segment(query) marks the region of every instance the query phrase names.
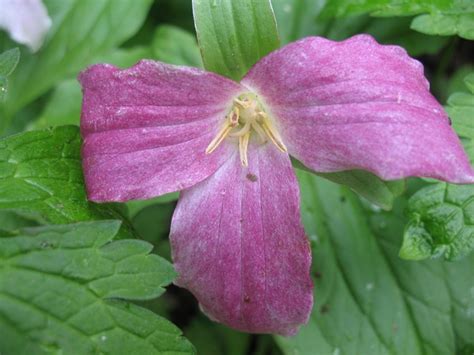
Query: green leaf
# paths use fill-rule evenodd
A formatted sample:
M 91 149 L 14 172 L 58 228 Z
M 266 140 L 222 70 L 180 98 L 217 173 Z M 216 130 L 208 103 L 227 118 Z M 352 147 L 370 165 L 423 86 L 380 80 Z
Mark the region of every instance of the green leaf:
M 187 328 L 184 331 L 185 335 L 193 344 L 196 348 L 199 354 L 214 355 L 226 354 L 227 355 L 246 355 L 250 353 L 249 349 L 251 345 L 251 335 L 233 330 L 220 324 L 210 321 L 207 317 L 200 315 L 194 318 Z M 251 355 L 255 355 L 258 353 L 252 347 Z M 264 336 L 259 336 L 257 340 L 261 340 Z M 267 354 L 273 354 L 268 352 Z
M 38 119 L 32 124 L 32 128 L 39 129 L 64 125 L 79 125 L 81 108 L 82 96 L 81 86 L 76 79 L 70 79 L 61 82 L 56 86 Z
M 425 34 L 446 36 L 453 35 L 458 35 L 463 38 L 473 40 L 474 38 L 474 8 L 468 13 L 457 14 L 441 13 L 437 13 L 421 15 L 416 17 L 411 24 L 411 28 Z
M 14 211 L 10 211 L 0 210 L 0 231 L 13 231 L 19 229 L 19 228 L 35 226 L 37 225 L 36 221 L 33 219 L 23 215 L 20 213 Z
M 448 99 L 448 105 L 446 109 L 452 121 L 453 127 L 460 136 L 473 140 L 474 140 L 474 119 L 473 121 L 474 113 L 474 72 L 464 78 L 465 85 L 471 93 L 467 93 L 461 92 L 452 94 Z
M 383 181 L 375 175 L 369 172 L 361 170 L 353 170 L 331 173 L 317 173 L 306 167 L 300 162 L 293 158 L 292 160 L 293 164 L 296 168 L 304 170 L 333 182 L 347 186 L 370 202 L 386 210 L 390 210 L 393 204 L 395 198 L 403 193 L 405 189 L 405 180 L 389 181 Z
M 400 260 L 397 254 L 399 248 L 400 238 L 407 222 L 405 211 L 409 202 L 404 199 L 399 199 L 393 213 L 373 213 L 371 217 L 371 226 L 391 265 L 394 272 L 397 276 L 413 315 L 418 325 L 418 331 L 427 349 L 426 353 L 437 354 L 470 354 L 466 350 L 474 348 L 472 333 L 474 326 L 474 299 L 472 273 L 474 266 L 474 258 L 473 254 L 461 260 L 450 262 L 430 259 L 416 262 Z M 444 349 L 440 346 L 444 343 Z
M 103 219 L 121 219 L 121 214 L 111 205 L 99 205 L 87 201 L 84 186 L 80 155 L 81 140 L 78 127 L 72 126 L 62 126 L 50 130 L 32 131 L 19 134 L 0 140 L 0 209 L 14 209 L 40 213 L 49 221 L 56 224 Z M 126 233 L 126 228 L 122 228 L 121 235 Z
M 88 0 L 45 0 L 45 4 L 52 19 L 53 24 L 46 41 L 40 52 L 34 55 L 24 50 L 22 60 L 10 81 L 10 103 L 7 108 L 11 114 L 49 89 L 57 82 L 68 76 L 75 76 L 96 57 L 125 41 L 137 31 L 145 19 L 151 4 L 151 0 L 129 1 L 118 1 L 106 0 L 102 1 Z
M 474 320 L 469 312 L 473 300 L 471 292 L 472 282 L 467 280 L 467 274 L 474 266 L 473 257 L 468 262 L 444 264 L 440 260 L 415 263 L 398 259 L 398 249 L 405 220 L 401 219 L 397 228 L 389 228 L 387 219 L 378 219 L 375 224 L 380 230 L 380 235 L 375 235 L 373 226 L 368 223 L 368 213 L 350 190 L 304 172 L 298 172 L 301 188 L 303 221 L 313 249 L 313 265 L 312 270 L 315 286 L 315 304 L 308 325 L 303 327 L 294 338 L 275 337 L 285 354 L 312 354 L 316 355 L 337 354 L 453 354 L 468 341 Z M 393 217 L 394 213 L 370 213 L 376 217 Z
M 5 99 L 7 91 L 8 81 L 7 77 L 13 72 L 17 65 L 19 61 L 20 57 L 20 52 L 18 48 L 14 48 L 4 52 L 0 54 L 0 104 L 2 104 Z
M 431 257 L 443 257 L 448 260 L 453 260 L 466 255 L 474 248 L 474 185 L 456 185 L 444 183 L 438 183 L 421 189 L 410 198 L 408 211 L 409 221 L 404 234 L 403 244 L 400 251 L 400 256 L 406 259 L 419 260 Z
M 153 244 L 157 254 L 171 261 L 171 251 L 168 238 L 172 217 L 175 207 L 175 203 L 158 203 L 146 207 L 139 211 L 132 219 L 132 223 L 136 231 L 140 238 Z
M 322 17 L 328 18 L 334 16 L 339 17 L 366 13 L 370 13 L 375 16 L 409 16 L 418 14 L 422 14 L 413 20 L 411 27 L 420 32 L 432 35 L 456 35 L 468 39 L 474 39 L 474 5 L 471 1 L 461 0 L 436 0 L 432 1 L 420 0 L 363 0 L 355 2 L 348 0 L 333 0 L 327 2 L 322 12 Z
M 239 1 L 225 0 L 193 0 L 193 12 L 198 40 L 205 68 L 238 81 L 243 77 L 252 65 L 265 55 L 279 47 L 279 41 L 275 19 L 270 0 L 243 0 Z
M 179 192 L 173 192 L 161 196 L 146 200 L 138 200 L 128 201 L 126 204 L 128 208 L 129 214 L 132 218 L 143 209 L 156 204 L 163 204 L 171 202 L 177 201 L 179 197 Z
M 10 75 L 14 70 L 18 64 L 18 63 L 20 59 L 20 52 L 18 48 L 15 48 L 8 50 L 0 54 L 0 77 L 6 77 Z
M 26 229 L 13 236 L 0 238 L 0 331 L 2 335 L 0 352 L 10 354 L 24 354 L 63 353 L 67 354 L 118 353 L 161 354 L 165 352 L 174 353 L 193 353 L 192 345 L 183 338 L 179 329 L 164 319 L 138 306 L 110 298 L 120 298 L 128 300 L 155 298 L 164 292 L 163 287 L 173 280 L 175 273 L 171 265 L 163 259 L 150 253 L 152 247 L 147 243 L 136 240 L 112 241 L 119 228 L 119 221 L 103 221 Z
M 272 0 L 272 4 L 278 26 L 278 30 L 282 44 L 286 44 L 310 35 L 324 35 L 328 26 L 327 21 L 319 21 L 316 19 L 327 0 Z
M 170 64 L 190 66 L 199 67 L 203 67 L 199 49 L 197 45 L 196 38 L 190 33 L 177 27 L 169 25 L 160 25 L 155 32 L 152 47 L 153 54 L 156 59 Z

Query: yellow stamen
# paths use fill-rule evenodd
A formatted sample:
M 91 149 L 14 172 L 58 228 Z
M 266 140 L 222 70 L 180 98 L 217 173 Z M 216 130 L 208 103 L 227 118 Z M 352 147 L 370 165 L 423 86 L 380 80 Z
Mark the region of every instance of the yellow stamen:
M 272 126 L 268 119 L 268 118 L 265 117 L 262 123 L 262 127 L 265 132 L 272 142 L 276 145 L 279 150 L 283 152 L 287 152 L 287 149 L 283 142 L 282 142 L 281 138 L 278 133 Z
M 213 152 L 220 144 L 226 137 L 229 134 L 233 127 L 231 125 L 227 124 L 218 132 L 218 133 L 214 139 L 211 142 L 206 149 L 206 154 L 209 154 Z
M 248 159 L 247 155 L 248 145 L 250 137 L 250 132 L 248 132 L 244 135 L 239 137 L 239 148 L 240 158 L 242 165 L 247 167 L 248 165 Z
M 282 152 L 287 152 L 287 149 L 282 140 L 272 121 L 268 116 L 256 95 L 252 93 L 246 93 L 241 95 L 233 100 L 233 106 L 226 118 L 224 125 L 219 131 L 216 136 L 211 142 L 206 149 L 207 154 L 212 153 L 222 142 L 227 137 L 238 140 L 240 160 L 243 166 L 248 166 L 248 147 L 253 130 L 259 137 L 261 144 L 269 140 Z

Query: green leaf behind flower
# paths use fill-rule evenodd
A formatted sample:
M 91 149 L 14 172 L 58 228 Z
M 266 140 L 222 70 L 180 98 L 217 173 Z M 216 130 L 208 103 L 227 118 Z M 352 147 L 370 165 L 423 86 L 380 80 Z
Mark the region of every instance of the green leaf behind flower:
M 152 246 L 148 243 L 136 240 L 124 240 L 111 242 L 120 227 L 116 220 L 58 226 L 41 227 L 23 230 L 7 237 L 0 237 L 0 331 L 2 338 L 0 352 L 7 354 L 33 354 L 54 353 L 77 354 L 102 353 L 133 354 L 193 353 L 194 349 L 173 324 L 147 310 L 130 303 L 112 299 L 139 300 L 155 298 L 164 292 L 163 287 L 171 282 L 175 276 L 172 266 L 162 258 L 150 253 Z
M 333 16 L 339 17 L 369 13 L 375 16 L 409 16 L 421 14 L 412 21 L 411 28 L 422 33 L 433 35 L 456 35 L 468 39 L 474 39 L 474 3 L 469 0 L 436 0 L 432 1 L 422 0 L 363 0 L 354 2 L 350 0 L 332 0 L 327 2 L 322 12 L 322 17 L 329 18 Z
M 345 187 L 339 186 L 304 172 L 298 172 L 302 193 L 302 217 L 313 249 L 313 265 L 312 272 L 315 284 L 315 305 L 308 324 L 293 338 L 276 337 L 285 354 L 312 354 L 316 355 L 339 354 L 421 354 L 453 354 L 472 345 L 472 331 L 474 324 L 472 313 L 474 302 L 472 277 L 468 275 L 474 266 L 474 257 L 466 258 L 460 262 L 446 263 L 440 260 L 431 260 L 416 263 L 399 259 L 398 252 L 406 219 L 402 212 L 407 202 L 403 198 L 399 198 L 394 213 L 365 210 L 355 195 Z
M 38 53 L 33 55 L 24 50 L 22 54 L 22 60 L 16 72 L 11 76 L 8 112 L 13 113 L 45 92 L 58 81 L 69 75 L 74 76 L 96 57 L 123 42 L 136 32 L 144 21 L 151 4 L 151 0 L 130 1 L 97 0 L 44 0 L 45 4 L 52 19 L 53 24 L 44 45 Z
M 80 156 L 81 140 L 78 127 L 72 126 L 63 126 L 48 130 L 26 132 L 0 140 L 0 209 L 13 209 L 39 213 L 48 221 L 56 224 L 103 219 L 122 219 L 121 213 L 115 208 L 110 205 L 100 205 L 87 201 L 85 191 Z M 121 235 L 129 234 L 124 226 L 121 231 Z
M 270 0 L 241 0 L 237 1 L 227 0 L 193 0 L 193 10 L 197 36 L 205 69 L 209 70 L 238 81 L 243 77 L 252 65 L 265 55 L 279 47 L 279 39 L 275 19 Z

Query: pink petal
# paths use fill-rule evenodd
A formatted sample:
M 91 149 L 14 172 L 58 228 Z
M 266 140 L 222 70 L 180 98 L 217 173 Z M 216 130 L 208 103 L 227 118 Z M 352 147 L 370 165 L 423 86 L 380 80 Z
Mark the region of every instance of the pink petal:
M 300 219 L 298 185 L 288 155 L 280 152 L 270 144 L 258 147 L 249 147 L 249 168 L 243 168 L 236 153 L 211 177 L 188 190 L 183 191 L 173 217 L 170 236 L 172 245 L 174 264 L 179 274 L 177 284 L 190 290 L 198 299 L 204 312 L 217 321 L 242 331 L 264 333 L 294 334 L 300 325 L 307 322 L 312 306 L 312 284 L 309 272 L 311 261 L 310 249 Z
M 81 121 L 81 130 L 84 140 L 82 157 L 88 196 L 92 201 L 124 201 L 132 199 L 145 199 L 192 186 L 215 172 L 228 158 L 236 147 L 225 142 L 212 154 L 205 154 L 205 149 L 214 137 L 232 103 L 232 98 L 242 90 L 238 84 L 223 77 L 197 69 L 173 66 L 146 60 L 125 71 L 109 65 L 95 65 L 80 74 L 84 94 Z
M 449 125 L 449 120 L 442 107 L 429 92 L 429 84 L 424 76 L 422 64 L 410 58 L 401 47 L 380 45 L 367 35 L 358 35 L 339 43 L 317 37 L 309 37 L 289 45 L 265 57 L 252 68 L 241 83 L 260 93 L 278 124 L 283 139 L 290 153 L 310 168 L 319 172 L 330 172 L 353 169 L 362 169 L 370 171 L 387 180 L 398 179 L 410 176 L 425 176 L 458 183 L 474 182 L 474 173 L 458 138 Z
M 46 35 L 52 23 L 48 15 L 47 10 L 41 0 L 0 0 L 0 29 L 5 29 L 9 32 L 12 39 L 19 43 L 27 45 L 33 52 L 37 51 L 41 46 Z

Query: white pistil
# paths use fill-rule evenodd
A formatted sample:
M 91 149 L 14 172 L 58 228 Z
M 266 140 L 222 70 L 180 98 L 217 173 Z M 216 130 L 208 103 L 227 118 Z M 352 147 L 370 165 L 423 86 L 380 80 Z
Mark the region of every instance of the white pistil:
M 248 166 L 248 147 L 252 132 L 255 131 L 259 137 L 262 144 L 269 139 L 281 152 L 287 152 L 287 149 L 282 140 L 278 132 L 274 127 L 270 119 L 255 95 L 250 93 L 243 94 L 238 98 L 234 99 L 234 104 L 232 109 L 227 116 L 224 124 L 215 137 L 210 143 L 206 149 L 207 154 L 212 153 L 222 142 L 227 137 L 238 138 L 240 160 L 243 166 Z

